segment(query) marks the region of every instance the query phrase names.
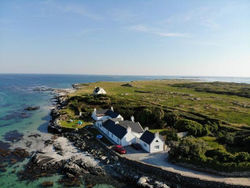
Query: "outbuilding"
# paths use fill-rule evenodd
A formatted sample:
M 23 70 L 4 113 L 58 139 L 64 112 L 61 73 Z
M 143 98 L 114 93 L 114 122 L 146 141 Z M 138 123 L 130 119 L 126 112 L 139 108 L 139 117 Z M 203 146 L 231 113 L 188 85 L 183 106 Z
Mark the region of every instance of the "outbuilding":
M 148 152 L 151 153 L 159 152 L 164 151 L 164 143 L 163 138 L 158 134 L 160 133 L 153 133 L 147 130 L 146 129 L 140 138 L 140 143 L 143 149 Z
M 106 92 L 103 88 L 99 87 L 95 87 L 94 92 L 93 90 L 93 95 L 106 95 Z

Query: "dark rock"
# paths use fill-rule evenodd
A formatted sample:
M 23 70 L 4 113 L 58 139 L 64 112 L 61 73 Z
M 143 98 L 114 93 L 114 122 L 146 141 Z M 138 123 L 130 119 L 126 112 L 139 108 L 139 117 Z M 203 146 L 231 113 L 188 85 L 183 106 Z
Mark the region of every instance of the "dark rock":
M 42 183 L 41 186 L 44 187 L 51 187 L 55 184 L 54 183 L 50 181 L 46 181 Z
M 58 143 L 56 143 L 53 145 L 55 150 L 58 151 L 62 151 L 62 146 Z
M 10 149 L 9 151 L 10 144 L 5 142 L 0 141 L 0 162 L 5 160 L 3 159 L 8 156 L 9 154 L 10 156 Z
M 62 184 L 67 187 L 79 187 L 82 183 L 80 178 L 78 177 L 74 177 L 70 178 L 66 177 L 64 177 L 58 181 L 60 182 L 58 183 Z
M 19 117 L 23 119 L 26 118 L 30 117 L 30 115 L 26 113 L 22 112 L 23 113 L 20 113 Z
M 32 142 L 30 141 L 26 141 L 25 143 L 26 147 L 30 147 L 32 144 Z
M 29 154 L 25 149 L 19 148 L 15 148 L 13 152 L 11 153 L 14 155 L 18 158 L 20 159 L 25 158 L 29 156 Z
M 15 164 L 17 161 L 17 160 L 13 158 L 11 159 L 10 160 L 11 164 Z
M 23 112 L 19 112 L 22 110 L 19 111 L 13 111 L 8 114 L 5 116 L 0 118 L 0 120 L 4 120 L 5 121 L 9 120 L 13 120 L 13 119 L 17 121 L 21 121 L 19 120 L 22 119 L 27 118 L 31 115 Z M 1 126 L 2 128 L 2 125 Z
M 15 131 L 11 131 L 7 132 L 4 136 L 4 139 L 7 141 L 13 142 L 17 142 L 23 138 L 23 134 L 18 132 L 17 130 L 13 130 Z
M 0 168 L 0 172 L 5 172 L 8 171 L 4 168 Z
M 67 163 L 64 167 L 64 171 L 70 173 L 70 174 L 79 175 L 82 173 L 82 169 L 76 164 L 72 162 Z
M 122 84 L 121 86 L 126 87 L 133 87 L 131 84 L 127 83 L 126 84 Z
M 23 110 L 30 111 L 34 111 L 40 109 L 40 106 L 30 106 L 28 107 L 27 107 Z
M 41 135 L 37 133 L 38 134 L 32 134 L 27 137 L 35 137 L 33 138 L 41 137 Z

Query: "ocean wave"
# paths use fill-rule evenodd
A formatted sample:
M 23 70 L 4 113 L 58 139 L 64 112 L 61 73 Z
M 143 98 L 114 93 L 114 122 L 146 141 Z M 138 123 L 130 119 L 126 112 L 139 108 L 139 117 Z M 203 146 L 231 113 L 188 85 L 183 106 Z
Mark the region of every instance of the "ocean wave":
M 0 106 L 3 105 L 5 105 L 7 101 L 6 100 L 7 94 L 6 94 L 2 92 L 0 92 Z

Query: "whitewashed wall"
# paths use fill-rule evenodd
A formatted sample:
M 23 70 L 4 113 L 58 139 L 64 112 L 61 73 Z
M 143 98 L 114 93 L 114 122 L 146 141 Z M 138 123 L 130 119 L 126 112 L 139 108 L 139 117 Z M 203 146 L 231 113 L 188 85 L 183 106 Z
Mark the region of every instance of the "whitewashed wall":
M 150 146 L 146 143 L 144 141 L 140 140 L 140 144 L 145 151 L 150 152 Z
M 159 152 L 164 150 L 164 144 L 162 140 L 156 137 L 155 139 L 154 137 L 154 139 L 150 145 L 150 153 Z M 159 149 L 158 147 L 159 145 Z M 159 142 L 156 142 L 157 141 Z

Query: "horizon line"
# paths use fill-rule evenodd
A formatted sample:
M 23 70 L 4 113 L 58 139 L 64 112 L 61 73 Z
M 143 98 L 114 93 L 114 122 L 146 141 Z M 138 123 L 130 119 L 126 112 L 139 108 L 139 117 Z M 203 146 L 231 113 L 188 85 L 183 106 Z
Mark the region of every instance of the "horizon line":
M 90 74 L 82 73 L 84 74 L 76 73 L 1 73 L 0 71 L 0 76 L 1 74 L 10 75 L 78 75 L 95 76 L 134 76 L 143 77 L 147 76 L 152 77 L 209 77 L 214 78 L 212 77 L 231 78 L 250 78 L 250 76 L 224 76 L 220 75 L 220 76 L 197 75 L 145 75 L 137 74 L 139 75 L 125 74 L 119 74 L 121 75 L 115 74 L 98 74 L 92 73 L 94 74 Z

